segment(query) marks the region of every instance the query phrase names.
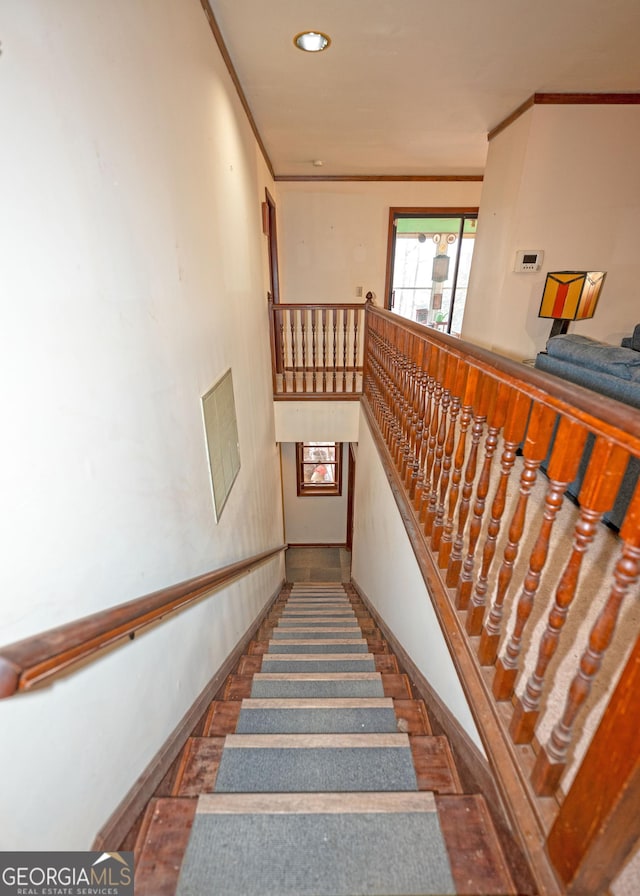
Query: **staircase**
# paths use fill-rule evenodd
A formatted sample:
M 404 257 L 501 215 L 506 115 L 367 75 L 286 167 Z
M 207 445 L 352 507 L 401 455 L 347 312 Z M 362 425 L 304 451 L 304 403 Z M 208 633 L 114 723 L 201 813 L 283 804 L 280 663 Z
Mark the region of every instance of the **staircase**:
M 432 734 L 424 701 L 415 699 L 411 687 L 354 589 L 350 585 L 302 583 L 285 586 L 235 673 L 226 682 L 221 700 L 212 702 L 201 735 L 189 738 L 168 786 L 169 796 L 156 796 L 148 805 L 135 843 L 136 896 L 197 896 L 222 893 L 226 896 L 279 896 L 381 894 L 512 894 L 516 892 L 483 796 L 463 794 L 447 739 Z

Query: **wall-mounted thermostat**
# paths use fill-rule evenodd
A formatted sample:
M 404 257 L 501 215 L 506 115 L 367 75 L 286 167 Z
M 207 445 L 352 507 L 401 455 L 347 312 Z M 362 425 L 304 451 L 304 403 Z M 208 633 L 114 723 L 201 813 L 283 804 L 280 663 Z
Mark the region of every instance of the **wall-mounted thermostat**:
M 517 250 L 514 270 L 516 272 L 538 272 L 541 268 L 544 255 L 544 250 Z

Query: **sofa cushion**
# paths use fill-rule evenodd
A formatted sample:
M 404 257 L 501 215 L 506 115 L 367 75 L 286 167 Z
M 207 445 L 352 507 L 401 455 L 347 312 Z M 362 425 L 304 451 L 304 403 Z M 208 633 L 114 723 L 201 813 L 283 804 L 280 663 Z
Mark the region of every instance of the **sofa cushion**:
M 628 348 L 612 346 L 578 334 L 565 334 L 550 338 L 547 343 L 547 353 L 552 356 L 585 367 L 627 380 L 640 381 L 640 353 Z

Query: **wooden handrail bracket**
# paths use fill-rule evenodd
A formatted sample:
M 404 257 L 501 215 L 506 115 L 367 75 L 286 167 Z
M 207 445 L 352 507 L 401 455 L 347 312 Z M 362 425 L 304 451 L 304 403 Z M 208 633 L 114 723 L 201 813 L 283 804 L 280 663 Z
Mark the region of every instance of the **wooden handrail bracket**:
M 133 600 L 96 613 L 0 648 L 0 699 L 34 687 L 44 680 L 52 677 L 73 664 L 94 654 L 126 637 L 130 637 L 143 628 L 189 605 L 203 596 L 239 578 L 286 549 L 286 545 L 281 545 L 247 559 Z

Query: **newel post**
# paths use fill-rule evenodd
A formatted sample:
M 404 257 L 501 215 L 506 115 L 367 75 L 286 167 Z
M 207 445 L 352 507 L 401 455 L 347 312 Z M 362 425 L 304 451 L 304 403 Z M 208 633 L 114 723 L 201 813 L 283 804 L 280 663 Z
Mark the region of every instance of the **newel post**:
M 274 303 L 272 294 L 268 291 L 267 295 L 270 339 L 272 362 L 272 370 L 273 388 L 274 396 L 277 392 L 277 374 L 282 372 L 278 348 L 276 329 L 275 312 Z
M 366 300 L 364 306 L 364 311 L 363 332 L 362 336 L 363 342 L 363 363 L 362 390 L 363 396 L 366 392 L 366 384 L 369 373 L 370 357 L 369 329 L 370 317 L 371 312 L 374 307 L 373 300 L 373 293 L 369 291 L 366 295 Z

